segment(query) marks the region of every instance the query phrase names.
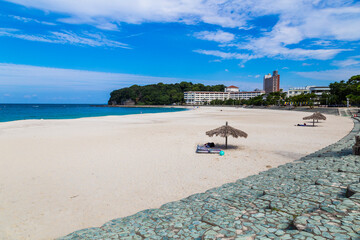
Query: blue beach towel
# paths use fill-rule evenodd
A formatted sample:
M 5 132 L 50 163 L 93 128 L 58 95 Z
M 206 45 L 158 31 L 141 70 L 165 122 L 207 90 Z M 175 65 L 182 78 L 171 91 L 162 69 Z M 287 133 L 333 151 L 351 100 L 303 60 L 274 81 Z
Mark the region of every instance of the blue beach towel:
M 197 145 L 197 148 L 196 153 L 220 153 L 221 149 L 219 148 L 208 148 L 205 146 L 203 146 Z

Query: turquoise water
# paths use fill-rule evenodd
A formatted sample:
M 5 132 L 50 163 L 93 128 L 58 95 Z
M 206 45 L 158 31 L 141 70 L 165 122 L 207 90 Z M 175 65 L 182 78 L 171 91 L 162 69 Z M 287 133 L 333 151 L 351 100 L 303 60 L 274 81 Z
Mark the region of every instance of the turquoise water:
M 132 108 L 110 107 L 96 107 L 96 105 L 80 104 L 0 104 L 0 122 L 5 122 L 10 121 L 32 119 L 72 119 L 86 117 L 94 117 L 103 116 L 118 115 L 141 114 L 150 113 L 173 112 L 182 111 L 187 110 L 182 108 Z

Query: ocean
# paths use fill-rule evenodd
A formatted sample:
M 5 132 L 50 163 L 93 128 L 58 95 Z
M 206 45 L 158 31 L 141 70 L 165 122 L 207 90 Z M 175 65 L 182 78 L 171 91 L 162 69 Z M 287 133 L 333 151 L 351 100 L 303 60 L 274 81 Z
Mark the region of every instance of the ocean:
M 151 113 L 172 112 L 183 111 L 187 109 L 181 108 L 142 108 L 138 107 L 134 108 L 124 107 L 101 107 L 101 105 L 79 104 L 0 104 L 0 122 L 5 122 L 18 120 L 35 119 L 73 119 L 86 117 L 90 117 L 107 116 L 114 115 L 118 116 L 121 115 L 140 114 Z

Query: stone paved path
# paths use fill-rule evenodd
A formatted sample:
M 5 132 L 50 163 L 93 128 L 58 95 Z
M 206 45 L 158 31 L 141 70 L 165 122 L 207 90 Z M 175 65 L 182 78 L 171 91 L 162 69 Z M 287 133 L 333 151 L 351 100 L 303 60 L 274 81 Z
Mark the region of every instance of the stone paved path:
M 167 203 L 159 208 L 142 211 L 132 216 L 112 220 L 97 228 L 90 228 L 77 231 L 59 239 L 65 240 L 74 239 L 216 239 L 314 239 L 318 240 L 325 239 L 360 239 L 360 156 L 352 156 L 351 147 L 354 143 L 354 136 L 360 133 L 360 118 L 354 118 L 354 127 L 351 133 L 338 142 L 298 160 L 238 181 L 233 183 L 229 183 L 217 188 L 211 189 L 204 193 L 196 194 L 176 202 Z

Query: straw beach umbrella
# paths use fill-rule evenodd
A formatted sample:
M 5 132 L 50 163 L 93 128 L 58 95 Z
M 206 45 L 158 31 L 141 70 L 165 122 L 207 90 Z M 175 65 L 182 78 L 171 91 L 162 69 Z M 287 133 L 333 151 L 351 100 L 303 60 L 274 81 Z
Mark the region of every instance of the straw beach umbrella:
M 326 120 L 326 117 L 320 113 L 318 112 L 315 113 L 309 116 L 303 118 L 303 120 L 308 120 L 312 119 L 313 121 L 313 126 L 315 126 L 315 120 Z
M 325 116 L 319 112 L 314 113 L 320 118 L 317 119 L 317 123 L 319 119 L 322 120 L 326 120 L 326 116 Z
M 225 137 L 225 147 L 227 150 L 227 140 L 228 136 L 231 136 L 235 138 L 242 137 L 247 138 L 248 134 L 240 130 L 234 128 L 228 125 L 228 122 L 226 122 L 226 125 L 220 127 L 206 132 L 206 136 L 207 135 L 211 137 L 215 135 L 218 136 Z

